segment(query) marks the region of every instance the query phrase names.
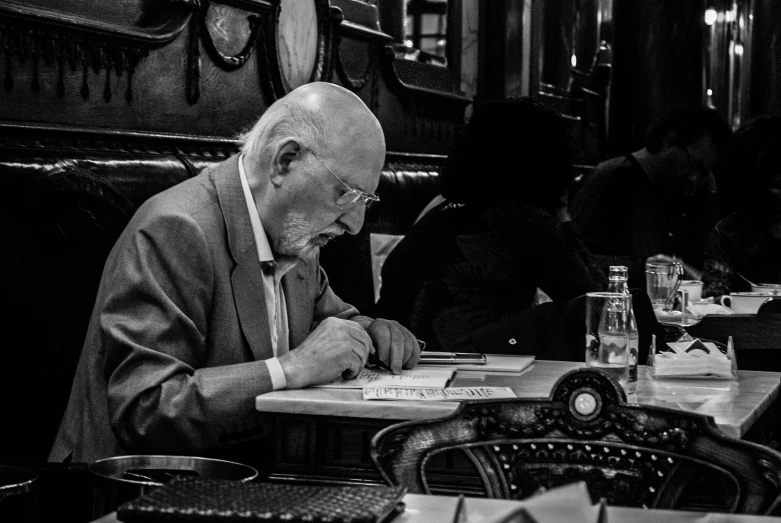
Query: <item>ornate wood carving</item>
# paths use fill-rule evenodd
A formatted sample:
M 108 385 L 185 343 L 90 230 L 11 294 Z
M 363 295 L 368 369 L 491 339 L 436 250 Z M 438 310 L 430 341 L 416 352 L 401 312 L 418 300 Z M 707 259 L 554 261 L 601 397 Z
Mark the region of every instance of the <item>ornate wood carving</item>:
M 190 21 L 187 68 L 187 101 L 191 104 L 196 104 L 200 97 L 200 87 L 201 65 L 200 45 L 202 45 L 213 63 L 223 70 L 229 72 L 235 71 L 245 65 L 257 44 L 261 31 L 261 26 L 265 24 L 265 31 L 268 31 L 270 22 L 269 11 L 273 8 L 271 4 L 262 3 L 240 2 L 245 9 L 250 9 L 253 14 L 247 15 L 247 22 L 249 29 L 249 35 L 240 52 L 234 55 L 227 55 L 218 49 L 210 30 L 207 18 L 211 5 L 210 0 L 190 0 L 187 4 L 194 10 Z
M 5 65 L 3 84 L 6 92 L 10 92 L 14 87 L 13 65 L 15 61 L 22 67 L 31 61 L 33 73 L 30 88 L 35 92 L 40 91 L 39 76 L 39 69 L 41 62 L 50 67 L 56 65 L 58 72 L 56 92 L 60 98 L 65 94 L 65 84 L 64 79 L 66 68 L 72 71 L 82 69 L 82 84 L 80 92 L 82 99 L 86 100 L 90 97 L 89 80 L 90 69 L 95 74 L 103 73 L 106 77 L 102 94 L 105 101 L 110 101 L 113 95 L 111 75 L 115 74 L 119 78 L 124 75 L 126 84 L 124 95 L 129 104 L 132 100 L 132 87 L 133 73 L 140 60 L 148 54 L 148 49 L 137 45 L 105 41 L 84 35 L 77 35 L 32 28 L 18 25 L 9 20 L 0 19 L 0 37 Z
M 341 43 L 342 39 L 341 35 L 337 34 L 334 37 L 334 51 L 333 68 L 343 86 L 354 92 L 362 90 L 367 84 L 378 73 L 377 61 L 379 54 L 380 45 L 375 43 L 371 43 L 367 45 L 367 62 L 364 72 L 357 78 L 351 77 L 346 71 L 342 62 L 340 51 Z

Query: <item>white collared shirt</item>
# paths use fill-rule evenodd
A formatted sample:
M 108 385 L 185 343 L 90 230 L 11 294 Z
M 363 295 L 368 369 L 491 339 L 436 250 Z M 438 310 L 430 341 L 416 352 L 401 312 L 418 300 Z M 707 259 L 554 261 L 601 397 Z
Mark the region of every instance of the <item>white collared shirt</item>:
M 258 253 L 258 258 L 261 265 L 265 301 L 268 318 L 267 318 L 274 357 L 265 361 L 268 368 L 274 390 L 284 389 L 286 385 L 286 379 L 278 358 L 289 350 L 289 328 L 284 294 L 281 284 L 281 280 L 284 274 L 297 264 L 286 259 L 279 263 L 274 258 L 253 197 L 249 185 L 244 167 L 244 155 L 240 154 L 238 161 L 239 174 L 249 214 L 253 234 Z

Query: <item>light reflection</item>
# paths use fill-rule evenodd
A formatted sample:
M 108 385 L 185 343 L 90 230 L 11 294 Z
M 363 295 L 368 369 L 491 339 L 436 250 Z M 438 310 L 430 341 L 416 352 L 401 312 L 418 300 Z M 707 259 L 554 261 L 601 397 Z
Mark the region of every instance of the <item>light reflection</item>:
M 710 8 L 705 10 L 704 19 L 706 25 L 712 25 L 716 22 L 717 18 L 717 13 L 715 9 Z

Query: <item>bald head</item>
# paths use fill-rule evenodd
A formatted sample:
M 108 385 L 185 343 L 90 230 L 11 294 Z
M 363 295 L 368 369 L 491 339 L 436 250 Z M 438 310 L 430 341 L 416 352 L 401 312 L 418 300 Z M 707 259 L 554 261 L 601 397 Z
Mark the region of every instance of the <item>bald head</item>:
M 306 146 L 320 152 L 330 148 L 336 154 L 361 155 L 381 155 L 384 162 L 385 142 L 380 122 L 358 96 L 343 87 L 325 82 L 314 82 L 299 87 L 271 105 L 252 129 L 242 137 L 242 150 L 251 161 L 261 163 L 271 152 L 277 140 L 293 136 L 301 139 Z

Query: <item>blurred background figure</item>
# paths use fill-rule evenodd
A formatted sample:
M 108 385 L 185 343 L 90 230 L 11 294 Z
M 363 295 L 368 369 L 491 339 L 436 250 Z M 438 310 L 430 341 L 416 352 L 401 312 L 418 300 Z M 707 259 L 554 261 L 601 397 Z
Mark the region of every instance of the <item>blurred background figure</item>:
M 675 109 L 648 128 L 644 148 L 600 163 L 586 180 L 572 202 L 573 220 L 590 251 L 594 253 L 604 271 L 611 265 L 625 265 L 629 267 L 629 287 L 644 287 L 644 265 L 646 261 L 681 261 L 687 279 L 700 279 L 703 265 L 704 243 L 718 215 L 714 174 L 721 166 L 730 134 L 729 126 L 715 110 L 703 107 Z
M 719 181 L 720 191 L 724 198 L 724 212 L 726 216 L 716 224 L 708 243 L 705 258 L 704 285 L 703 296 L 717 296 L 731 292 L 753 290 L 748 282 L 781 284 L 781 116 L 758 116 L 741 126 L 736 132 L 730 145 L 723 176 Z
M 441 195 L 388 257 L 382 269 L 382 289 L 377 311 L 410 327 L 418 337 L 428 342 L 431 349 L 502 352 L 530 351 L 528 330 L 535 320 L 545 316 L 552 326 L 561 320 L 561 308 L 540 306 L 530 315 L 528 309 L 538 302 L 568 300 L 588 292 L 605 289 L 606 280 L 573 228 L 567 208 L 566 194 L 572 182 L 566 129 L 560 115 L 527 98 L 509 98 L 480 105 L 461 134 L 441 174 Z M 557 338 L 530 345 L 559 345 L 564 343 Z M 564 335 L 560 331 L 544 334 L 549 338 Z M 584 357 L 579 344 L 578 361 Z

